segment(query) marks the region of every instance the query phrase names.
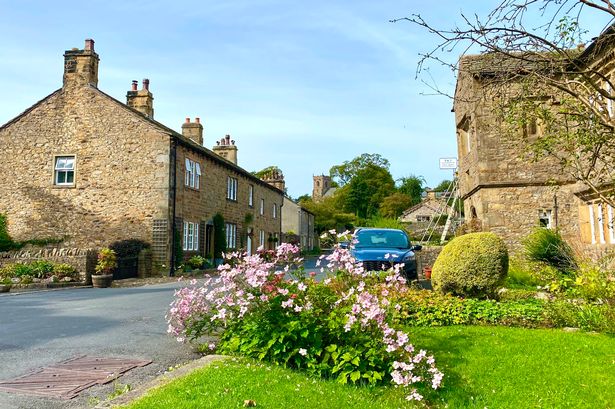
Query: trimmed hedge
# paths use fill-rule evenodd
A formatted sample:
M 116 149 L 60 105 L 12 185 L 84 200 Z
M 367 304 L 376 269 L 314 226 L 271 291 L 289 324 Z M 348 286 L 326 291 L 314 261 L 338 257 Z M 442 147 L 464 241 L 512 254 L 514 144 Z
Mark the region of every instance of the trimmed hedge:
M 505 244 L 496 234 L 481 232 L 467 234 L 454 239 L 444 247 L 433 266 L 432 273 L 432 284 L 434 289 L 442 293 L 449 293 L 460 296 L 471 297 L 484 297 L 493 295 L 506 276 L 509 262 L 508 252 Z

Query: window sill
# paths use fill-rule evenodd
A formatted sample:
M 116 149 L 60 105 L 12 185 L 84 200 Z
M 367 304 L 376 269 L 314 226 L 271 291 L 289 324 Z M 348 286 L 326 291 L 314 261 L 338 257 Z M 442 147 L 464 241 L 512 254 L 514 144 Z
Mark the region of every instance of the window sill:
M 76 187 L 77 186 L 73 184 L 71 185 L 60 185 L 54 184 L 53 186 L 52 184 L 52 189 L 75 189 Z
M 237 203 L 238 201 L 236 199 L 226 198 L 226 201 L 229 202 Z
M 200 192 L 200 188 L 196 188 L 185 185 L 184 184 L 185 189 L 189 191 L 198 192 Z

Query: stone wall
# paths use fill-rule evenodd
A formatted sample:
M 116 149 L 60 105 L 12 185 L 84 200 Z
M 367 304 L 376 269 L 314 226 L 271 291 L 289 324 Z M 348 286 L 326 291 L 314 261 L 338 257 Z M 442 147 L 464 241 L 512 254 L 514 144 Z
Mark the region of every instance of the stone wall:
M 45 260 L 56 264 L 60 264 L 64 263 L 73 266 L 80 274 L 81 280 L 87 283 L 91 281 L 91 275 L 94 271 L 97 260 L 97 251 L 93 249 L 65 248 L 54 248 L 52 249 L 29 249 L 6 252 L 0 252 L 0 267 L 11 264 L 23 264 L 35 261 Z
M 423 267 L 432 267 L 441 251 L 444 246 L 423 246 L 421 251 L 416 252 L 417 258 L 417 269 L 419 277 L 423 277 Z
M 0 128 L 0 174 L 5 175 L 0 182 L 0 213 L 7 213 L 9 232 L 15 240 L 65 237 L 64 245 L 99 248 L 117 240 L 135 238 L 151 242 L 153 219 L 168 219 L 168 186 L 169 136 L 119 102 L 112 99 L 91 86 L 71 86 L 57 91 L 21 116 Z M 73 186 L 59 186 L 54 184 L 54 157 L 68 155 L 75 157 L 75 181 Z

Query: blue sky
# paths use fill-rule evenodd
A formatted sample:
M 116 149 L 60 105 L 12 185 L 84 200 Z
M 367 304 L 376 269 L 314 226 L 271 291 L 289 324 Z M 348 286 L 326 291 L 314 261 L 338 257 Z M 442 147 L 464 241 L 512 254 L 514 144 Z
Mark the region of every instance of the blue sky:
M 205 145 L 209 147 L 228 132 L 238 143 L 240 165 L 251 171 L 277 164 L 285 173 L 289 195 L 294 197 L 311 192 L 313 174 L 328 173 L 330 167 L 364 153 L 378 153 L 389 159 L 394 178 L 415 174 L 424 176 L 431 187 L 452 174 L 438 169 L 438 158 L 456 156 L 455 131 L 451 101 L 444 97 L 421 96 L 430 90 L 414 78 L 419 52 L 428 50 L 435 38 L 409 23 L 389 23 L 390 19 L 418 13 L 446 28 L 454 24 L 460 10 L 472 12 L 497 1 L 460 2 L 456 1 L 320 1 L 298 2 L 267 0 L 183 1 L 12 1 L 0 1 L 0 123 L 4 123 L 61 85 L 64 50 L 82 46 L 85 38 L 92 37 L 101 59 L 99 70 L 99 88 L 123 101 L 132 79 L 150 78 L 156 119 L 179 132 L 184 117 L 200 117 L 205 129 Z M 455 81 L 451 72 L 435 67 L 434 76 L 443 88 L 452 89 Z

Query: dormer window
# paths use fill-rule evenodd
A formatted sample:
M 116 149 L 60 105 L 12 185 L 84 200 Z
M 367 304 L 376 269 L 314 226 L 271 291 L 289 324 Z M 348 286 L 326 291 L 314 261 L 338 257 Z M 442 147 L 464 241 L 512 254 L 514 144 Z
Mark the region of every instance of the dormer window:
M 58 186 L 74 186 L 75 174 L 75 156 L 56 156 L 54 163 L 54 184 Z

